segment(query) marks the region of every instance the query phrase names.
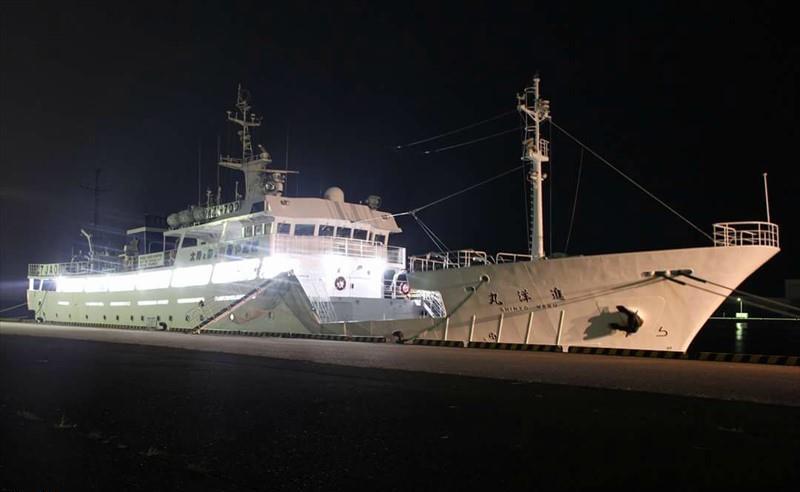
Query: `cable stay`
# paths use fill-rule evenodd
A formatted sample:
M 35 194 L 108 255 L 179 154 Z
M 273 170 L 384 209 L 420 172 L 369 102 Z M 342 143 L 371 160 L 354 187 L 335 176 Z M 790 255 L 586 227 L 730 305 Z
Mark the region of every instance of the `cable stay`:
M 487 140 L 513 132 L 517 131 L 521 128 L 519 127 L 509 129 L 491 134 L 487 136 L 480 137 L 464 142 L 447 146 L 442 147 L 431 150 L 426 150 L 423 154 L 428 155 L 458 148 Z
M 452 135 L 456 134 L 461 132 L 481 125 L 501 118 L 508 115 L 516 112 L 516 110 L 510 110 L 465 126 L 452 130 L 430 137 L 412 142 L 402 145 L 398 145 L 394 147 L 394 150 L 401 150 L 421 144 L 429 142 Z
M 564 248 L 564 253 L 568 252 L 571 236 L 573 228 L 576 210 L 577 206 L 578 196 L 582 173 L 583 162 L 584 154 L 584 150 L 585 149 L 581 148 L 580 153 L 578 171 L 575 192 L 567 235 Z
M 439 251 L 444 256 L 449 249 L 445 243 L 436 235 L 434 231 L 421 220 L 415 213 L 411 213 L 411 215 L 415 220 L 423 231 L 431 240 Z
M 682 220 L 713 242 L 713 238 L 707 233 L 656 196 L 622 171 L 563 128 L 557 124 L 551 119 L 549 119 L 550 124 L 598 159 L 653 199 Z

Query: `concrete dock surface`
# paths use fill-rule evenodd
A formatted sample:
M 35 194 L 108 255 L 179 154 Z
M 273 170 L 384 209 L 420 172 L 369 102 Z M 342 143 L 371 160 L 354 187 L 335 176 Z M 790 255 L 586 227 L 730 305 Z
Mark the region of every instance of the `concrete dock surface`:
M 224 490 L 607 490 L 794 489 L 800 478 L 800 415 L 797 392 L 800 370 L 796 367 L 565 354 L 517 352 L 307 340 L 227 337 L 2 323 L 0 327 L 0 491 L 53 490 Z

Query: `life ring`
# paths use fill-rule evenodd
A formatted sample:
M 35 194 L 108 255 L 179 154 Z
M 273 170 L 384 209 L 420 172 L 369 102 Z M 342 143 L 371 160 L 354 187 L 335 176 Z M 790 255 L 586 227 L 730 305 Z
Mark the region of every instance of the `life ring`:
M 401 282 L 399 286 L 400 292 L 404 295 L 408 295 L 410 291 L 410 287 L 408 283 L 406 282 Z
M 345 289 L 346 285 L 346 280 L 344 277 L 340 276 L 335 279 L 334 285 L 337 290 L 341 291 Z

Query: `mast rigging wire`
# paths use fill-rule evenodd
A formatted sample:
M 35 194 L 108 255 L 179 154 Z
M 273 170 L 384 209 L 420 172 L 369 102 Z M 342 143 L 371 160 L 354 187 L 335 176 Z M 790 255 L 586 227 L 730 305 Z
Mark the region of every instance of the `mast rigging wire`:
M 491 134 L 487 136 L 479 137 L 468 141 L 455 144 L 438 148 L 431 150 L 427 150 L 423 153 L 427 155 L 434 153 L 437 153 L 458 148 L 476 143 L 507 134 L 518 130 L 520 127 L 516 127 L 510 129 Z
M 590 153 L 613 170 L 619 174 L 643 192 L 652 198 L 682 220 L 713 242 L 713 238 L 707 233 L 656 196 L 612 164 L 607 160 L 557 124 L 552 119 L 549 119 L 550 124 Z
M 516 112 L 516 109 L 507 111 L 471 124 L 452 130 L 427 138 L 415 141 L 402 145 L 398 145 L 393 148 L 396 150 L 401 150 L 410 147 L 429 142 L 451 135 L 476 127 L 485 123 L 499 119 L 509 114 Z
M 565 243 L 564 249 L 564 253 L 568 252 L 569 245 L 573 228 L 577 204 L 579 190 L 581 179 L 583 163 L 584 151 L 583 147 L 580 150 L 578 173 L 571 215 L 568 230 L 567 237 Z

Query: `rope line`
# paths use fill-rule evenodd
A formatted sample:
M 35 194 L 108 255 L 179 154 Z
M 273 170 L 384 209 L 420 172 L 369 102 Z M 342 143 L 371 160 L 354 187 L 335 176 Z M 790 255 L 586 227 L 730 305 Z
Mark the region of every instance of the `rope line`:
M 0 310 L 0 314 L 1 313 L 13 310 L 23 306 L 27 305 L 27 302 L 24 302 L 19 304 L 5 308 Z
M 406 214 L 411 213 L 416 213 L 467 192 L 512 173 L 522 169 L 525 165 L 518 165 L 501 173 L 465 188 L 459 191 L 450 194 L 446 196 L 433 201 L 429 203 L 406 212 Z
M 425 234 L 426 234 L 443 255 L 446 255 L 445 251 L 450 250 L 445 243 L 437 236 L 433 230 L 429 227 L 414 213 L 410 214 L 416 221 Z
M 742 297 L 756 299 L 760 302 L 770 303 L 794 311 L 800 315 L 800 309 L 796 306 L 771 299 L 754 294 L 738 289 L 731 288 L 727 286 L 689 274 L 682 274 L 687 278 L 694 280 L 698 282 L 710 284 L 710 285 L 731 291 Z M 751 301 L 749 303 L 753 305 L 757 304 Z
M 748 304 L 776 314 L 781 314 L 788 317 L 797 319 L 797 313 L 788 312 L 777 308 L 772 307 L 768 305 L 759 303 L 759 302 L 750 301 Z M 696 285 L 688 284 L 682 283 L 687 286 L 698 290 L 716 295 L 722 297 L 727 297 L 727 295 Z
M 565 243 L 564 249 L 564 253 L 568 252 L 569 245 L 573 228 L 578 198 L 579 189 L 581 180 L 584 154 L 584 150 L 582 147 L 581 149 L 579 161 L 578 173 L 574 197 L 568 231 L 567 237 Z
M 496 120 L 509 114 L 517 112 L 515 108 L 514 110 L 507 111 L 499 114 L 479 121 L 456 129 L 452 130 L 427 138 L 415 141 L 402 145 L 395 146 L 394 150 L 401 150 L 410 147 L 429 142 L 448 136 L 473 128 L 488 122 Z
M 519 127 L 509 129 L 486 136 L 480 137 L 464 142 L 447 146 L 425 151 L 424 154 L 429 155 L 427 154 L 437 153 L 469 145 L 486 140 L 507 134 L 519 130 Z
M 571 134 L 550 119 L 550 124 L 590 153 L 613 170 L 619 174 L 643 192 L 652 198 L 703 235 L 713 242 L 713 238 L 707 233 L 656 196 L 623 172 Z

